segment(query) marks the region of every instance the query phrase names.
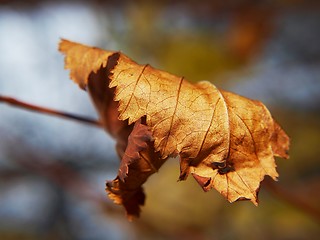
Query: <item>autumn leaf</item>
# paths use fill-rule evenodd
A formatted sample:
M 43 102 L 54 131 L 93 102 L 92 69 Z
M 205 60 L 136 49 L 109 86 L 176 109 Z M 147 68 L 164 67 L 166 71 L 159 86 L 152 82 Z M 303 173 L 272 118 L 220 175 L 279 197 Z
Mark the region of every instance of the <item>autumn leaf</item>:
M 147 126 L 143 124 L 139 120 L 134 124 L 134 128 L 128 138 L 128 144 L 121 161 L 117 178 L 115 180 L 107 182 L 107 190 L 109 193 L 109 197 L 119 204 L 122 204 L 125 208 L 130 219 L 134 216 L 139 216 L 140 210 L 139 206 L 144 204 L 145 197 L 141 186 L 147 179 L 151 175 L 157 171 L 165 161 L 160 157 L 159 153 L 154 151 L 151 132 Z
M 114 181 L 106 183 L 109 195 L 116 203 L 124 205 L 129 216 L 139 215 L 139 205 L 143 205 L 144 197 L 141 186 L 151 174 L 158 170 L 168 157 L 180 156 L 180 180 L 185 180 L 190 173 L 205 191 L 215 188 L 230 202 L 246 199 L 251 200 L 254 204 L 258 203 L 257 195 L 261 181 L 267 175 L 276 180 L 278 176 L 274 156 L 288 158 L 289 139 L 285 133 L 273 119 L 266 107 L 259 101 L 251 100 L 229 92 L 220 90 L 210 83 L 203 81 L 193 85 L 183 78 L 155 69 L 149 65 L 140 65 L 121 53 L 94 48 L 71 42 L 66 40 L 62 40 L 58 49 L 65 54 L 65 67 L 70 69 L 70 77 L 82 88 L 88 89 L 90 95 L 96 107 L 102 122 L 106 129 L 117 141 L 117 148 L 121 161 L 118 176 Z

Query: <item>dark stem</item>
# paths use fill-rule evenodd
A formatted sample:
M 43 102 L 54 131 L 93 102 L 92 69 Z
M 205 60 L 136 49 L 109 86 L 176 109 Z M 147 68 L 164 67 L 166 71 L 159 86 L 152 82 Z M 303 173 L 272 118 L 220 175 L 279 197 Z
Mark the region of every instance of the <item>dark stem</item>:
M 305 200 L 297 195 L 280 186 L 279 184 L 268 178 L 263 181 L 264 187 L 266 187 L 269 191 L 271 193 L 278 198 L 295 207 L 296 208 L 301 210 L 311 216 L 320 223 L 320 211 Z
M 34 105 L 20 101 L 10 97 L 0 95 L 0 102 L 4 102 L 11 105 L 25 109 L 26 109 L 40 113 L 48 114 L 66 118 L 71 120 L 75 120 L 81 122 L 97 126 L 98 127 L 102 127 L 99 121 L 95 120 L 69 113 L 59 111 L 47 108 Z

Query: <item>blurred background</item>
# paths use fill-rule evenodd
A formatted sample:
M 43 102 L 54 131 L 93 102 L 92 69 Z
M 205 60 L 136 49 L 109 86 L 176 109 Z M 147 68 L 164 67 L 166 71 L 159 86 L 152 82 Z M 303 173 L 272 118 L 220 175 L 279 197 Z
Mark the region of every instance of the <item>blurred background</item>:
M 146 204 L 142 209 L 141 218 L 129 223 L 121 206 L 114 205 L 105 195 L 105 180 L 112 180 L 116 175 L 119 162 L 114 149 L 114 142 L 103 130 L 90 125 L 27 111 L 0 102 L 0 239 L 74 239 L 78 240 L 125 239 L 318 239 L 320 232 L 320 7 L 319 1 L 281 0 L 194 1 L 188 0 L 154 1 L 37 1 L 0 0 L 0 95 L 10 96 L 34 104 L 95 118 L 96 114 L 86 93 L 78 88 L 68 77 L 69 73 L 63 69 L 63 57 L 57 50 L 58 41 L 62 38 L 111 50 L 120 50 L 139 63 L 149 63 L 156 67 L 177 75 L 184 76 L 190 81 L 208 80 L 219 87 L 264 102 L 277 120 L 291 137 L 290 160 L 277 159 L 279 180 L 275 185 L 267 181 L 262 184 L 259 208 L 247 201 L 230 204 L 214 190 L 204 193 L 192 178 L 184 182 L 177 182 L 179 172 L 178 159 L 171 159 L 145 184 Z

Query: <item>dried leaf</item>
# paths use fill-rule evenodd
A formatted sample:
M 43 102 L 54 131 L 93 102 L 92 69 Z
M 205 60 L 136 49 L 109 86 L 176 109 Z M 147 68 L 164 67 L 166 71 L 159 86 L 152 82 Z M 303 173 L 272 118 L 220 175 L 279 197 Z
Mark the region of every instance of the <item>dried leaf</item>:
M 273 119 L 266 107 L 261 102 L 248 99 L 232 93 L 220 90 L 210 83 L 205 81 L 195 84 L 191 84 L 183 78 L 153 68 L 149 65 L 139 65 L 121 53 L 106 51 L 63 40 L 60 44 L 60 49 L 66 56 L 66 68 L 71 69 L 71 78 L 83 88 L 87 87 L 103 123 L 106 128 L 116 139 L 118 143 L 118 152 L 122 160 L 118 176 L 115 180 L 107 185 L 110 195 L 116 202 L 124 205 L 129 215 L 138 215 L 139 210 L 138 206 L 143 204 L 144 197 L 141 186 L 152 173 L 156 171 L 167 158 L 179 155 L 181 169 L 180 180 L 184 180 L 191 173 L 205 191 L 215 188 L 231 202 L 244 199 L 248 199 L 257 204 L 257 193 L 261 182 L 266 174 L 276 180 L 278 176 L 273 155 L 288 158 L 289 139 L 285 133 Z M 136 123 L 132 131 L 132 123 Z
M 161 159 L 159 154 L 154 151 L 151 132 L 147 126 L 143 124 L 142 125 L 139 119 L 135 124 L 133 129 L 128 139 L 128 144 L 121 161 L 117 178 L 115 180 L 107 182 L 107 190 L 109 193 L 109 197 L 119 204 L 122 204 L 126 209 L 129 219 L 133 216 L 139 216 L 140 210 L 139 206 L 144 204 L 145 197 L 141 186 L 147 179 L 151 175 L 159 169 L 165 160 Z

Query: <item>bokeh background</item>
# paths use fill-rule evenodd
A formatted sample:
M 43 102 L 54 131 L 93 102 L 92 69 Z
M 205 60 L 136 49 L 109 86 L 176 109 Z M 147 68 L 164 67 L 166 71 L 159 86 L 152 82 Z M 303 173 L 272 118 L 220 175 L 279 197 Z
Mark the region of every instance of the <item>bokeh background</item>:
M 0 0 L 0 95 L 10 96 L 28 102 L 93 118 L 97 116 L 86 93 L 69 80 L 68 72 L 63 69 L 63 57 L 57 51 L 58 41 L 63 38 L 112 50 L 120 50 L 140 63 L 149 63 L 156 67 L 186 78 L 191 81 L 208 80 L 223 89 L 263 101 L 291 138 L 290 160 L 276 159 L 280 176 L 278 183 L 263 182 L 260 194 L 260 207 L 255 207 L 250 202 L 228 203 L 214 190 L 204 193 L 191 177 L 187 182 L 177 182 L 179 171 L 177 159 L 170 159 L 145 185 L 147 199 L 140 218 L 129 224 L 121 206 L 116 206 L 105 196 L 105 180 L 116 177 L 119 162 L 114 149 L 114 141 L 99 128 L 85 124 L 23 110 L 0 102 L 0 239 L 66 239 L 89 240 L 112 239 L 314 239 L 318 239 L 320 232 L 320 8 L 319 1 L 281 0 L 193 1 L 189 0 L 153 1 L 28 1 Z

